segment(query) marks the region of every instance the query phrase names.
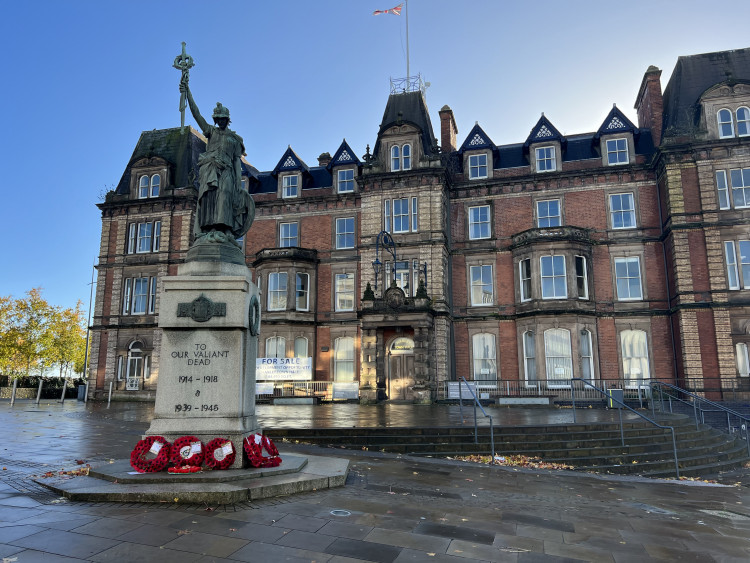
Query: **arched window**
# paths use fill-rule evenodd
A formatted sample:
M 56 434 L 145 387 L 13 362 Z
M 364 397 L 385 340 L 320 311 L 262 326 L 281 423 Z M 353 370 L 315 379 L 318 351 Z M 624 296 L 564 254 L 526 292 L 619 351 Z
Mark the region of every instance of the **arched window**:
M 336 339 L 334 345 L 334 382 L 350 382 L 354 381 L 354 339 L 351 337 L 342 337 Z
M 731 110 L 725 109 L 720 109 L 717 114 L 718 120 L 719 134 L 720 138 L 726 138 L 734 136 L 734 132 L 732 114 Z
M 533 331 L 525 331 L 523 335 L 524 373 L 527 386 L 533 386 L 537 384 L 537 376 L 535 352 L 535 337 Z
M 738 372 L 740 377 L 750 377 L 750 362 L 748 356 L 748 347 L 746 343 L 737 343 L 735 347 L 736 351 L 736 360 Z
M 497 372 L 495 337 L 493 334 L 483 333 L 473 335 L 472 339 L 473 343 L 473 380 L 489 380 L 494 382 L 498 379 Z
M 391 171 L 400 171 L 400 148 L 397 144 L 391 147 Z
M 593 380 L 593 364 L 592 343 L 591 332 L 585 329 L 580 332 L 580 345 L 581 367 L 581 377 L 586 380 L 589 381 Z
M 138 198 L 147 198 L 149 195 L 149 177 L 145 175 L 140 177 L 139 183 Z
M 750 135 L 750 110 L 746 107 L 739 107 L 736 112 L 737 120 L 737 127 L 738 137 L 746 136 Z
M 308 358 L 308 339 L 304 337 L 296 337 L 294 343 L 294 358 Z
M 549 329 L 544 332 L 546 372 L 548 387 L 569 387 L 572 376 L 572 361 L 570 333 L 567 329 Z
M 410 144 L 404 144 L 402 148 L 402 170 L 411 170 L 411 148 Z
M 139 341 L 135 341 L 129 346 L 127 360 L 127 371 L 126 376 L 128 389 L 138 389 L 138 379 L 142 376 L 143 358 L 143 344 Z
M 647 335 L 645 331 L 639 330 L 625 330 L 620 333 L 623 368 L 623 375 L 629 387 L 638 385 L 639 381 L 650 379 L 650 373 L 648 356 Z
M 158 197 L 160 192 L 160 174 L 156 174 L 151 177 L 151 190 L 150 197 Z
M 279 336 L 274 337 L 270 337 L 266 339 L 266 346 L 265 357 L 270 358 L 286 358 L 286 338 Z

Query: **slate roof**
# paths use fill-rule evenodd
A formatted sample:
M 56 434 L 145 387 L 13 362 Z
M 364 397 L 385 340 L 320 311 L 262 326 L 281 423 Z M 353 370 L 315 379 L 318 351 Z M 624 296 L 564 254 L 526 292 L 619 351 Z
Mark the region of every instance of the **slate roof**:
M 390 127 L 404 123 L 416 126 L 421 132 L 422 147 L 424 155 L 431 156 L 436 154 L 438 144 L 434 134 L 425 100 L 420 91 L 393 94 L 389 96 L 382 121 L 379 130 L 373 156 L 378 157 L 381 135 Z
M 205 139 L 198 131 L 190 127 L 183 133 L 180 127 L 175 128 L 147 131 L 142 132 L 138 142 L 116 189 L 116 194 L 129 195 L 131 175 L 130 169 L 132 164 L 141 158 L 160 157 L 167 161 L 172 167 L 172 176 L 174 187 L 184 187 L 190 185 L 189 177 L 192 169 L 198 170 L 198 156 L 205 151 L 206 144 Z
M 679 57 L 673 72 L 663 94 L 663 129 L 665 138 L 688 135 L 694 135 L 699 123 L 700 115 L 699 98 L 708 89 L 720 83 L 734 83 L 741 82 L 750 83 L 750 48 Z

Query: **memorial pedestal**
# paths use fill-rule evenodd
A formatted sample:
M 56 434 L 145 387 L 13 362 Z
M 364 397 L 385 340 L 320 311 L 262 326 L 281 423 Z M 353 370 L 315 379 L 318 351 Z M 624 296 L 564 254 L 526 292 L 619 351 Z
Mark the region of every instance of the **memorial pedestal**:
M 252 433 L 259 433 L 255 412 L 255 368 L 258 346 L 258 329 L 261 321 L 257 287 L 252 283 L 249 271 L 245 265 L 213 261 L 192 261 L 179 265 L 178 275 L 165 278 L 160 299 L 159 326 L 163 330 L 160 369 L 153 422 L 145 434 L 163 436 L 171 442 L 182 436 L 193 435 L 205 443 L 217 437 L 224 437 L 232 442 L 237 456 L 232 468 L 243 467 L 243 439 Z

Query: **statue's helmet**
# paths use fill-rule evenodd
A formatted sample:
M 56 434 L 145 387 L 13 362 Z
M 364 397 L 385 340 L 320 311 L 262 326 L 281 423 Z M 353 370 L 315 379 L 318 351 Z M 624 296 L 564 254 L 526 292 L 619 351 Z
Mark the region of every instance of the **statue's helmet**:
M 213 118 L 216 119 L 223 117 L 229 119 L 229 110 L 218 101 L 213 113 Z

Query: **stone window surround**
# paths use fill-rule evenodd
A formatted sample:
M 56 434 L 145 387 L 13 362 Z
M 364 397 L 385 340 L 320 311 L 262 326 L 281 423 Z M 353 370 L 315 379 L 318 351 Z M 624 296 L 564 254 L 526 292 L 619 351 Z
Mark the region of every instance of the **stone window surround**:
M 332 235 L 332 243 L 331 247 L 332 251 L 349 251 L 356 250 L 357 246 L 357 215 L 349 213 L 347 214 L 335 215 L 331 217 L 333 230 Z M 343 247 L 339 248 L 337 243 L 338 241 L 338 219 L 353 219 L 353 246 L 349 247 Z
M 649 298 L 647 280 L 646 276 L 645 249 L 644 245 L 619 245 L 610 247 L 610 268 L 612 283 L 613 299 L 615 303 L 626 306 L 629 304 L 634 304 L 641 307 Z M 618 297 L 616 284 L 617 280 L 615 270 L 615 258 L 631 258 L 636 256 L 639 260 L 641 289 L 642 297 L 639 299 L 625 299 L 623 300 Z
M 545 228 L 543 227 L 539 227 L 539 223 L 538 206 L 539 202 L 557 200 L 559 203 L 559 210 L 560 226 L 566 225 L 565 216 L 564 195 L 562 193 L 554 197 L 550 197 L 550 194 L 536 194 L 532 196 L 533 214 L 533 219 L 535 228 Z
M 157 303 L 159 296 L 159 275 L 154 266 L 145 270 L 134 271 L 123 270 L 122 274 L 117 314 L 121 316 L 125 316 L 158 315 L 158 310 Z M 146 308 L 144 312 L 133 313 L 133 304 L 135 296 L 135 280 L 143 278 L 148 279 L 146 291 Z M 130 287 L 129 304 L 126 313 L 125 304 L 125 294 L 127 290 L 127 280 L 130 280 Z M 152 283 L 156 284 L 155 288 L 155 293 L 152 293 Z
M 308 313 L 316 310 L 316 298 L 317 294 L 316 287 L 315 268 L 308 266 L 297 266 L 294 264 L 284 264 L 275 266 L 258 268 L 255 273 L 256 284 L 258 279 L 262 280 L 264 299 L 260 299 L 261 303 L 261 311 L 271 313 L 280 313 L 286 311 L 296 311 L 296 273 L 303 273 L 309 275 L 308 295 L 308 309 L 299 313 Z M 268 301 L 270 292 L 269 277 L 271 273 L 287 273 L 287 306 L 283 309 L 268 310 Z
M 615 327 L 617 348 L 618 366 L 618 376 L 621 380 L 625 379 L 622 352 L 622 344 L 621 333 L 626 330 L 640 330 L 646 332 L 646 342 L 648 349 L 648 364 L 651 378 L 654 374 L 654 366 L 651 323 L 650 319 L 628 318 L 615 318 Z M 593 332 L 591 337 L 594 338 Z
M 149 220 L 128 222 L 126 229 L 126 245 L 125 254 L 129 255 L 155 253 L 160 251 L 162 239 L 161 218 Z M 139 242 L 140 224 L 151 224 L 151 230 L 149 250 L 145 251 L 139 250 Z M 159 232 L 157 236 L 157 223 Z
M 286 248 L 301 247 L 301 238 L 300 225 L 298 221 L 294 220 L 288 220 L 285 219 L 281 220 L 277 220 L 277 227 L 276 231 L 277 237 L 277 248 Z M 282 247 L 282 225 L 286 224 L 297 224 L 297 232 L 296 236 L 297 244 L 295 245 Z
M 347 317 L 357 314 L 359 300 L 361 296 L 358 289 L 358 271 L 356 263 L 341 263 L 339 264 L 332 264 L 331 269 L 331 284 L 330 299 L 331 297 L 330 308 L 332 319 L 340 316 Z M 353 274 L 354 278 L 353 299 L 353 310 L 341 311 L 336 310 L 337 299 L 336 288 L 336 274 Z
M 413 170 L 417 168 L 422 156 L 419 130 L 415 126 L 405 124 L 400 126 L 396 125 L 392 126 L 381 136 L 380 143 L 380 150 L 379 159 L 384 171 L 391 172 L 391 147 L 397 144 L 400 148 L 400 159 L 401 157 L 401 147 L 405 144 L 411 145 L 411 166 L 409 170 Z M 401 169 L 395 172 L 402 172 L 405 170 Z
M 158 174 L 160 177 L 160 196 L 167 185 L 168 173 L 168 168 L 164 165 L 153 166 L 133 167 L 131 170 L 131 182 L 130 191 L 131 199 L 136 200 L 140 200 L 151 199 L 151 176 Z M 139 197 L 140 178 L 144 176 L 149 176 L 149 194 L 146 199 Z
M 354 165 L 338 165 L 333 168 L 333 182 L 335 193 L 349 194 L 358 192 L 357 186 L 357 182 L 356 180 L 358 176 L 357 171 L 357 167 Z M 353 188 L 351 191 L 339 192 L 339 171 L 352 170 L 353 172 Z
M 724 274 L 726 282 L 726 289 L 729 291 L 737 291 L 750 289 L 750 279 L 746 279 L 743 275 L 740 247 L 739 242 L 750 242 L 750 233 L 741 228 L 734 228 L 731 236 L 722 236 L 722 255 L 724 263 Z M 729 265 L 727 260 L 726 243 L 733 243 L 734 259 L 734 267 L 737 280 L 737 287 L 732 287 L 729 282 Z
M 286 339 L 285 348 L 285 357 L 293 357 L 294 349 L 294 339 L 298 337 L 303 337 L 308 339 L 308 354 L 313 357 L 313 364 L 315 363 L 315 354 L 311 354 L 314 349 L 314 341 L 315 332 L 313 328 L 306 331 L 303 327 L 286 326 L 282 325 L 281 326 L 275 325 L 272 331 L 263 334 L 263 338 L 259 339 L 259 352 L 259 357 L 265 357 L 266 351 L 266 339 L 274 337 L 283 337 Z M 316 368 L 313 366 L 313 371 Z
M 353 338 L 354 346 L 354 382 L 359 381 L 361 365 L 361 345 L 360 336 L 356 327 L 331 327 L 330 332 L 330 342 L 328 356 L 329 354 L 328 362 L 329 364 L 328 369 L 329 381 L 334 381 L 335 375 L 335 343 L 338 338 Z
M 464 177 L 469 180 L 474 181 L 481 180 L 485 180 L 493 177 L 493 154 L 491 148 L 484 148 L 486 149 L 472 150 L 468 150 L 463 153 L 463 163 Z M 469 157 L 478 155 L 480 154 L 486 154 L 487 158 L 487 176 L 484 177 L 470 178 Z
M 573 377 L 582 377 L 580 345 L 581 331 L 588 330 L 591 336 L 592 370 L 593 380 L 599 380 L 597 329 L 595 319 L 565 315 L 552 317 L 541 316 L 537 317 L 530 317 L 518 320 L 516 329 L 517 339 L 517 352 L 519 360 L 519 382 L 526 382 L 524 359 L 523 334 L 528 331 L 533 331 L 535 338 L 535 355 L 537 380 L 541 383 L 547 382 L 544 331 L 553 328 L 567 329 L 570 333 L 571 347 L 571 356 L 573 367 Z
M 464 203 L 464 212 L 466 228 L 466 240 L 476 241 L 479 240 L 487 240 L 493 238 L 494 232 L 494 201 L 488 201 L 484 202 L 468 202 Z M 488 237 L 471 238 L 471 208 L 489 207 L 489 211 L 488 215 L 489 227 L 490 232 Z
M 468 373 L 473 379 L 474 371 L 473 367 L 474 363 L 474 358 L 473 337 L 478 334 L 490 334 L 494 336 L 495 340 L 495 357 L 497 377 L 498 382 L 501 378 L 500 359 L 500 341 L 499 326 L 497 322 L 473 322 L 468 327 L 468 344 L 469 354 Z
M 475 255 L 466 255 L 465 264 L 465 270 L 467 293 L 467 308 L 475 308 L 484 309 L 495 306 L 497 301 L 497 271 L 496 256 L 493 254 L 487 254 Z M 482 304 L 472 304 L 471 266 L 491 266 L 492 270 L 491 278 L 492 282 L 492 303 Z
M 543 174 L 562 171 L 562 149 L 560 141 L 540 141 L 529 145 L 529 160 L 531 173 L 536 173 Z M 553 170 L 538 170 L 537 167 L 536 149 L 546 148 L 547 147 L 554 147 L 555 169 Z
M 727 139 L 738 138 L 737 121 L 737 110 L 741 107 L 750 108 L 750 85 L 744 84 L 736 84 L 732 87 L 725 84 L 721 84 L 714 87 L 704 94 L 699 102 L 702 106 L 701 120 L 705 125 L 707 134 L 710 139 Z M 733 136 L 729 137 L 721 137 L 718 122 L 718 112 L 722 109 L 728 109 L 732 115 Z
M 521 304 L 548 302 L 579 301 L 577 293 L 577 285 L 575 265 L 575 256 L 583 256 L 586 261 L 589 301 L 591 298 L 592 268 L 592 250 L 589 245 L 568 241 L 559 241 L 551 242 L 545 241 L 542 243 L 534 244 L 515 250 L 513 254 L 515 297 L 516 303 Z M 541 256 L 560 255 L 565 256 L 567 298 L 541 299 Z M 521 276 L 520 262 L 527 258 L 531 259 L 531 292 L 530 299 L 521 301 Z
M 280 172 L 278 176 L 278 188 L 277 197 L 283 199 L 292 199 L 301 197 L 302 183 L 302 179 L 300 171 L 294 170 L 295 171 Z M 285 177 L 290 177 L 292 176 L 297 176 L 297 191 L 296 195 L 292 196 L 284 196 L 284 185 L 283 187 Z
M 635 164 L 636 160 L 633 133 L 628 131 L 627 132 L 623 132 L 607 134 L 600 137 L 600 146 L 602 167 L 614 167 L 625 166 L 629 164 Z M 626 139 L 628 155 L 628 162 L 613 164 L 609 164 L 608 159 L 607 145 L 606 141 L 611 140 L 622 139 Z
M 614 232 L 622 232 L 633 231 L 641 228 L 641 224 L 639 198 L 639 191 L 637 186 L 619 186 L 610 188 L 604 190 L 605 200 L 607 208 L 607 229 Z M 635 220 L 635 225 L 632 227 L 613 227 L 611 203 L 611 195 L 630 194 L 633 196 L 633 201 Z

